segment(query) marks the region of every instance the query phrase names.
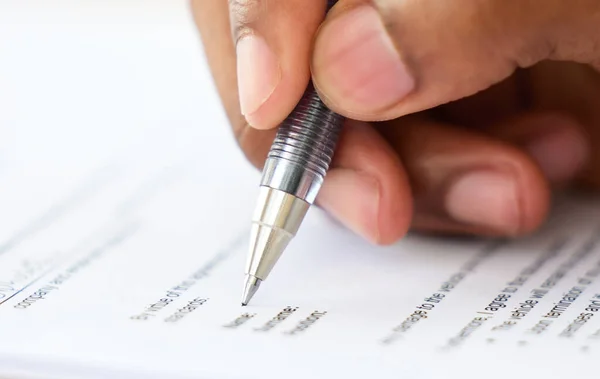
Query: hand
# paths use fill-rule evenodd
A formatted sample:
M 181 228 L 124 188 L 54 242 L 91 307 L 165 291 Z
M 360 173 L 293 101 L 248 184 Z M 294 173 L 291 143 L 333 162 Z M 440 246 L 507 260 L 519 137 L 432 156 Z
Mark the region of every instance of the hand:
M 316 202 L 348 227 L 372 242 L 386 244 L 396 241 L 411 228 L 422 231 L 499 236 L 520 236 L 536 230 L 548 215 L 552 191 L 577 184 L 600 189 L 600 76 L 595 69 L 600 68 L 600 4 L 595 0 L 466 0 L 459 3 L 430 0 L 340 0 L 323 22 L 325 0 L 192 0 L 194 13 L 218 89 L 242 150 L 254 165 L 261 169 L 274 136 L 276 126 L 291 112 L 311 76 L 326 105 L 348 118 L 333 164 Z

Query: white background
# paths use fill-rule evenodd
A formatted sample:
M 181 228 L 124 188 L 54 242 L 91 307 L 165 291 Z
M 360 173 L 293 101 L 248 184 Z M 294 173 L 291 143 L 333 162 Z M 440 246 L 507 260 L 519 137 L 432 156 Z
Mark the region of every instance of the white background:
M 223 136 L 230 131 L 204 62 L 201 41 L 190 14 L 188 1 L 182 0 L 0 0 L 0 167 L 25 162 L 35 163 L 36 169 L 66 171 L 84 163 L 99 162 L 132 143 L 143 143 L 144 139 L 168 127 L 173 131 L 164 135 L 174 139 L 169 143 L 192 143 L 188 134 L 197 128 L 196 138 Z M 179 130 L 184 130 L 187 137 L 177 138 Z

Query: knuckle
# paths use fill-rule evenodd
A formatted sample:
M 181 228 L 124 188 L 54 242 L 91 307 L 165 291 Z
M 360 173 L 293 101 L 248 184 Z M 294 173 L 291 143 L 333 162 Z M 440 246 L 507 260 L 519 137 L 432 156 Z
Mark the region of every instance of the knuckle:
M 266 0 L 229 0 L 229 6 L 232 30 L 235 40 L 237 40 L 252 32 L 252 26 L 258 19 L 263 12 L 263 10 L 266 6 Z

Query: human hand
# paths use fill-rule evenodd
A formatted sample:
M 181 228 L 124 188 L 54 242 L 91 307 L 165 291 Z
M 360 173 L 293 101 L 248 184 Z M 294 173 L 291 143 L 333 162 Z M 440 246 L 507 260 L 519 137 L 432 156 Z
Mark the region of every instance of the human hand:
M 468 0 L 457 4 L 432 0 L 407 1 L 391 0 L 342 0 L 331 10 L 322 26 L 325 0 L 192 0 L 193 8 L 217 87 L 242 150 L 255 166 L 261 168 L 274 136 L 276 126 L 291 112 L 311 77 L 328 107 L 349 118 L 317 203 L 351 229 L 371 241 L 382 244 L 393 243 L 411 228 L 423 231 L 516 237 L 533 231 L 545 220 L 553 190 L 576 184 L 600 188 L 600 76 L 593 68 L 600 68 L 600 3 L 590 0 L 536 2 L 532 0 Z

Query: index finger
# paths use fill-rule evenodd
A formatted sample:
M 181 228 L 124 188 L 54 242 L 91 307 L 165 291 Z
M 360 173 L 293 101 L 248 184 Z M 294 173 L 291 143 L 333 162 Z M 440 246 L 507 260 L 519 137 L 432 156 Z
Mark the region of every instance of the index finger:
M 302 96 L 310 78 L 310 57 L 312 50 L 313 38 L 317 29 L 324 18 L 327 4 L 327 0 L 229 0 L 231 24 L 237 59 L 237 78 L 241 111 L 251 126 L 261 129 L 274 128 L 289 115 Z

